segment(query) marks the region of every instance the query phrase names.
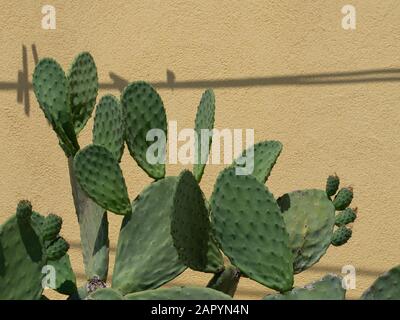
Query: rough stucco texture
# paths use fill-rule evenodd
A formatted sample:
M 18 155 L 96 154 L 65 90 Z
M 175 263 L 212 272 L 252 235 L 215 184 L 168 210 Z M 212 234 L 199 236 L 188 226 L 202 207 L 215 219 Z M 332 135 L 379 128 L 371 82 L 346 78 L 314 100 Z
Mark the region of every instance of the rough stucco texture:
M 330 248 L 326 256 L 311 270 L 296 276 L 296 285 L 302 285 L 329 272 L 340 273 L 343 265 L 355 265 L 357 272 L 356 289 L 349 292 L 348 297 L 357 299 L 379 274 L 400 262 L 400 187 L 400 89 L 400 24 L 400 6 L 398 1 L 351 0 L 357 11 L 357 30 L 345 31 L 341 26 L 343 1 L 282 0 L 278 1 L 116 1 L 22 1 L 16 2 L 1 0 L 0 27 L 2 50 L 0 57 L 0 95 L 1 99 L 0 154 L 0 222 L 4 221 L 21 198 L 29 198 L 41 213 L 56 212 L 65 220 L 64 234 L 72 245 L 73 264 L 80 282 L 84 281 L 78 234 L 67 170 L 67 162 L 31 91 L 28 97 L 17 93 L 18 70 L 23 70 L 22 46 L 26 46 L 26 69 L 31 80 L 34 62 L 31 46 L 36 46 L 39 57 L 54 56 L 66 69 L 76 53 L 87 50 L 95 57 L 102 86 L 100 94 L 110 93 L 119 95 L 118 86 L 114 85 L 110 73 L 128 80 L 146 80 L 152 83 L 165 84 L 167 68 L 175 74 L 177 87 L 173 90 L 164 85 L 159 90 L 166 107 L 169 120 L 177 120 L 179 128 L 191 128 L 202 91 L 209 86 L 214 87 L 217 101 L 216 126 L 220 128 L 255 128 L 255 140 L 274 139 L 282 141 L 284 149 L 268 183 L 275 196 L 296 189 L 323 187 L 328 175 L 337 171 L 345 185 L 353 185 L 355 192 L 354 204 L 359 207 L 359 218 L 353 229 L 353 237 L 347 246 L 339 248 Z M 132 198 L 151 181 L 126 153 L 122 165 Z M 268 291 L 252 281 L 244 280 L 239 285 L 238 298 L 260 298 Z M 57 30 L 41 29 L 41 7 L 45 4 L 55 5 L 57 17 Z M 222 164 L 207 167 L 201 186 L 208 196 Z M 187 272 L 173 282 L 177 284 L 205 284 L 209 277 L 193 272 Z M 111 215 L 111 246 L 114 251 L 121 219 Z M 90 142 L 92 119 L 80 137 L 81 146 Z M 175 174 L 182 169 L 182 165 L 168 165 L 168 174 Z M 293 75 L 317 75 L 301 83 Z M 245 79 L 240 82 L 222 81 L 230 79 Z M 358 71 L 372 71 L 364 74 L 351 73 Z M 193 81 L 191 86 L 185 86 L 184 81 Z M 265 80 L 247 81 L 251 77 Z M 337 72 L 350 72 L 338 76 Z

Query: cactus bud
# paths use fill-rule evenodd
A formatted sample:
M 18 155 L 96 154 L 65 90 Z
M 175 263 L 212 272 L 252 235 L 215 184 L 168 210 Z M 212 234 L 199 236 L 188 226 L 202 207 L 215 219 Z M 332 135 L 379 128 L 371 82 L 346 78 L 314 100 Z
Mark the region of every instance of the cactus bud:
M 335 225 L 339 227 L 342 226 L 346 225 L 355 221 L 357 217 L 357 209 L 352 209 L 348 207 L 343 211 L 338 214 L 335 219 Z
M 86 289 L 89 294 L 92 293 L 97 290 L 102 288 L 106 288 L 106 283 L 99 278 L 98 276 L 94 276 L 92 279 L 88 280 L 87 284 L 86 285 Z
M 328 177 L 326 185 L 326 192 L 329 197 L 333 196 L 337 191 L 339 187 L 340 181 L 339 177 L 335 174 Z
M 30 218 L 32 214 L 32 206 L 29 200 L 22 200 L 18 203 L 17 207 L 16 214 L 18 220 L 21 221 L 29 221 Z
M 62 218 L 54 214 L 49 214 L 45 219 L 42 229 L 42 231 L 43 239 L 49 241 L 56 239 L 61 229 L 62 223 Z
M 351 238 L 352 234 L 352 230 L 348 228 L 345 226 L 341 226 L 334 232 L 331 240 L 331 244 L 335 246 L 340 246 L 345 244 Z
M 69 244 L 66 241 L 66 240 L 61 237 L 59 237 L 51 243 L 46 249 L 46 253 L 48 260 L 57 260 L 63 256 L 65 255 L 69 248 Z
M 335 198 L 333 202 L 334 205 L 336 210 L 343 210 L 348 207 L 351 203 L 353 198 L 353 189 L 350 187 L 346 188 L 344 188 L 340 189 Z

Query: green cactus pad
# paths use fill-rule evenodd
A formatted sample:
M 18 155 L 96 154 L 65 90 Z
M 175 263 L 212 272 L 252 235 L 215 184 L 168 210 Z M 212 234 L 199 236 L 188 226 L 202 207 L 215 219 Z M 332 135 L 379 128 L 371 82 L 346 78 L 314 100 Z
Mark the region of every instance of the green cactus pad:
M 70 102 L 73 122 L 76 134 L 78 134 L 83 129 L 91 115 L 95 105 L 98 92 L 98 80 L 97 69 L 93 57 L 87 52 L 83 52 L 76 56 L 70 68 L 68 75 L 68 80 L 70 97 Z
M 281 208 L 285 222 L 287 231 L 289 234 L 289 245 L 292 250 L 294 258 L 294 272 L 299 273 L 307 269 L 319 261 L 326 251 L 330 244 L 335 221 L 335 210 L 325 191 L 312 189 L 310 190 L 295 191 L 284 195 L 278 199 L 278 203 Z
M 185 170 L 179 176 L 174 197 L 174 207 L 171 218 L 171 232 L 175 247 L 176 247 L 180 258 L 187 266 L 194 270 L 205 272 L 216 272 L 223 267 L 223 263 L 222 258 L 220 264 L 216 264 L 214 260 L 208 262 L 208 256 L 210 236 L 210 224 L 209 215 L 202 192 L 193 174 L 189 171 Z
M 140 193 L 136 200 L 132 204 L 132 213 L 125 216 L 121 228 L 118 241 L 115 264 L 112 282 L 112 287 L 120 291 L 125 294 L 133 292 L 157 288 L 167 282 L 173 279 L 183 272 L 186 268 L 180 261 L 176 250 L 173 244 L 170 227 L 171 223 L 171 216 L 173 208 L 173 196 L 177 181 L 177 177 L 167 177 L 167 178 L 154 182 Z
M 232 297 L 233 297 L 236 291 L 240 278 L 240 270 L 233 266 L 228 266 L 222 271 L 215 274 L 208 284 L 207 287 L 220 291 Z
M 67 252 L 69 249 L 69 245 L 67 241 L 63 238 L 59 237 L 53 241 L 46 249 L 46 256 L 48 260 L 57 260 L 64 256 Z
M 320 280 L 312 283 L 308 285 L 303 288 L 296 288 L 289 292 L 282 294 L 267 295 L 263 300 L 345 300 L 346 291 L 342 285 L 342 279 L 335 275 L 327 275 Z
M 215 115 L 215 97 L 214 93 L 212 89 L 207 89 L 203 94 L 199 105 L 197 111 L 195 122 L 196 141 L 195 158 L 195 163 L 193 169 L 194 175 L 197 181 L 200 182 L 205 168 L 209 153 L 212 141 L 212 135 L 204 136 L 204 141 L 202 138 L 201 131 L 205 129 L 211 133 L 214 127 Z M 202 151 L 202 144 L 204 149 L 202 153 Z
M 400 300 L 400 265 L 393 268 L 387 272 L 383 274 L 373 283 L 371 287 L 366 290 L 361 297 L 361 299 L 366 300 Z
M 96 108 L 96 112 L 94 120 L 93 135 L 93 144 L 97 145 L 101 145 L 107 148 L 113 155 L 118 162 L 120 162 L 123 153 L 124 145 L 124 130 L 122 110 L 121 104 L 119 102 L 113 95 L 107 95 L 102 97 Z
M 2 225 L 0 227 L 0 300 L 35 300 L 40 299 L 43 291 L 42 284 L 42 269 L 45 264 L 45 258 L 43 252 L 42 243 L 39 236 L 35 231 L 31 224 L 20 220 L 14 215 Z
M 292 256 L 289 246 L 289 239 L 280 210 L 273 196 L 264 185 L 253 176 L 235 175 L 235 168 L 228 168 L 221 172 L 214 187 L 210 203 L 211 207 L 211 216 L 215 237 L 225 255 L 229 257 L 233 265 L 250 278 L 270 288 L 281 291 L 291 290 L 293 283 L 293 266 Z
M 56 238 L 60 231 L 62 226 L 62 218 L 54 214 L 49 214 L 45 219 L 42 227 L 42 231 L 41 233 L 44 240 L 47 241 L 53 240 Z
M 79 145 L 77 141 L 73 125 L 70 106 L 69 102 L 68 85 L 67 79 L 60 65 L 55 60 L 48 58 L 46 58 L 41 60 L 36 66 L 33 76 L 33 86 L 35 94 L 41 108 L 57 134 L 68 156 L 75 154 L 79 149 Z
M 144 82 L 136 82 L 127 86 L 122 93 L 121 100 L 125 122 L 125 137 L 129 151 L 140 167 L 151 177 L 155 179 L 162 179 L 165 175 L 165 163 L 160 163 L 152 164 L 147 161 L 146 157 L 147 149 L 155 142 L 146 140 L 146 136 L 151 129 L 159 129 L 163 131 L 166 138 L 167 134 L 167 123 L 165 110 L 161 98 L 156 91 L 148 84 Z M 165 145 L 162 153 L 165 158 Z
M 343 211 L 339 213 L 336 215 L 335 222 L 336 226 L 343 226 L 352 223 L 356 220 L 357 216 L 357 209 L 352 209 L 348 207 Z
M 89 300 L 123 300 L 124 298 L 121 293 L 118 292 L 118 291 L 111 288 L 101 288 L 103 289 L 99 289 L 89 295 L 86 299 Z
M 126 295 L 125 298 L 127 300 L 231 300 L 232 298 L 228 295 L 216 290 L 210 288 L 192 287 L 173 287 L 169 288 L 165 288 L 134 293 Z
M 69 256 L 68 254 L 64 254 L 61 258 L 57 260 L 50 261 L 49 260 L 47 264 L 54 267 L 56 274 L 56 286 L 54 289 L 58 292 L 65 295 L 71 295 L 76 293 L 77 291 L 76 281 L 76 277 L 72 269 Z
M 352 188 L 343 188 L 341 189 L 340 189 L 335 198 L 333 201 L 333 203 L 335 207 L 336 210 L 343 210 L 348 207 L 351 203 L 353 198 L 353 192 Z
M 87 195 L 103 208 L 118 214 L 124 215 L 131 212 L 131 207 L 124 178 L 118 162 L 114 157 L 105 147 L 96 145 L 89 145 L 77 153 L 74 160 L 74 168 L 77 179 L 80 185 Z
M 282 150 L 282 144 L 278 141 L 264 141 L 258 143 L 252 146 L 254 149 L 254 153 L 250 153 L 249 148 L 241 154 L 238 159 L 235 160 L 235 164 L 239 167 L 244 167 L 245 165 L 243 162 L 243 157 L 247 157 L 247 168 L 249 167 L 249 163 L 254 163 L 254 168 L 252 173 L 250 172 L 258 181 L 264 184 L 267 180 Z
M 334 246 L 341 246 L 348 242 L 352 235 L 352 230 L 346 227 L 346 226 L 342 226 L 338 228 L 334 231 L 331 241 L 331 244 Z
M 326 185 L 326 192 L 329 197 L 335 195 L 338 189 L 340 184 L 340 180 L 338 176 L 336 175 L 332 175 L 328 177 Z

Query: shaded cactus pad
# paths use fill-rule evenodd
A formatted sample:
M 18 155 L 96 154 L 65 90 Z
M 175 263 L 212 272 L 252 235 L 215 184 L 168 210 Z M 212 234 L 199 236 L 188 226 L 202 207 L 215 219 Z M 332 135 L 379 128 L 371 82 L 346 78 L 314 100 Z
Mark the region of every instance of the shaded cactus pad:
M 219 291 L 212 289 L 208 288 L 194 287 L 171 287 L 173 288 L 163 289 L 149 290 L 147 291 L 129 294 L 125 296 L 125 299 L 130 300 L 231 300 L 231 297 Z

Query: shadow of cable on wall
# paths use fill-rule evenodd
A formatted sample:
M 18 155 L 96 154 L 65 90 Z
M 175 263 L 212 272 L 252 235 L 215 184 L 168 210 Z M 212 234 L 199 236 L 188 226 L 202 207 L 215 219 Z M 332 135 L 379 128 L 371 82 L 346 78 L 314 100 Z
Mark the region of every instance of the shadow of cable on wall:
M 165 81 L 161 81 L 149 82 L 157 89 L 186 89 L 231 88 L 262 87 L 281 86 L 314 86 L 337 85 L 343 85 L 386 82 L 396 82 L 400 81 L 400 68 L 384 68 L 380 69 L 376 69 L 345 72 L 321 73 L 299 74 L 281 76 L 259 77 L 248 77 L 219 79 L 199 80 L 184 80 L 178 81 L 175 73 L 167 68 Z M 28 52 L 27 48 L 24 44 L 22 47 L 22 69 L 18 71 L 16 82 L 10 81 L 0 81 L 0 91 L 16 91 L 17 97 L 17 103 L 24 105 L 24 113 L 29 117 L 30 111 L 30 93 L 32 90 L 32 84 L 30 80 L 33 69 L 29 71 L 28 64 Z M 109 76 L 112 82 L 99 83 L 100 89 L 117 90 L 121 92 L 130 80 L 110 71 Z M 35 43 L 31 47 L 33 59 L 35 66 L 39 60 L 37 49 Z

